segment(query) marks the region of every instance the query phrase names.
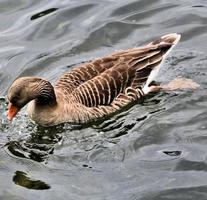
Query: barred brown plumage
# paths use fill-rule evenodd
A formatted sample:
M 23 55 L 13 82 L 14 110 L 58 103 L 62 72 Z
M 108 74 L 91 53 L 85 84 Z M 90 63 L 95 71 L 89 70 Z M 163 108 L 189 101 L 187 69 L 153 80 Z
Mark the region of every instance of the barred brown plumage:
M 175 46 L 180 39 L 180 35 L 176 34 L 171 34 L 165 35 L 144 47 L 140 47 L 116 52 L 110 55 L 81 65 L 66 73 L 60 77 L 54 85 L 54 87 L 47 81 L 39 78 L 27 77 L 17 79 L 12 85 L 9 90 L 8 95 L 9 100 L 12 105 L 18 107 L 19 109 L 29 102 L 28 109 L 29 116 L 37 123 L 45 126 L 49 126 L 65 122 L 72 122 L 83 123 L 102 117 L 107 116 L 127 105 L 138 100 L 151 91 L 151 87 L 149 85 L 159 69 L 160 65 L 173 46 Z M 9 118 L 13 118 L 14 115 L 10 115 Z

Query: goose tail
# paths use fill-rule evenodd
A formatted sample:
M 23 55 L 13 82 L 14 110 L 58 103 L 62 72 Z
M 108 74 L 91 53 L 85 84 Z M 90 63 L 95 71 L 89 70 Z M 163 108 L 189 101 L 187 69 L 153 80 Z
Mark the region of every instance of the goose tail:
M 149 88 L 150 83 L 154 80 L 158 73 L 161 66 L 161 65 L 167 56 L 173 48 L 179 41 L 181 37 L 181 35 L 176 33 L 169 33 L 171 34 L 164 35 L 161 37 L 149 43 L 147 46 L 152 46 L 156 45 L 158 49 L 161 49 L 163 51 L 162 60 L 160 64 L 153 69 L 148 77 L 148 78 L 143 88 L 144 95 L 145 94 L 149 94 L 147 93 L 151 92 L 150 87 Z M 166 45 L 166 49 L 165 47 Z
M 171 34 L 167 34 L 149 43 L 148 45 L 153 45 L 166 43 L 168 44 L 172 44 L 172 47 L 176 45 L 179 41 L 181 37 L 181 35 L 177 33 L 169 33 Z

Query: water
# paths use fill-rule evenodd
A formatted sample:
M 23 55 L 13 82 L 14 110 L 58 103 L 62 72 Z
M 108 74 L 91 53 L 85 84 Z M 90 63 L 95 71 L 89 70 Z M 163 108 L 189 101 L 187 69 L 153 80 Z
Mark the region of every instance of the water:
M 90 0 L 75 1 L 43 0 L 20 0 L 12 1 L 8 0 L 0 2 L 0 117 L 0 199 L 22 200 L 27 199 L 49 199 L 118 200 L 130 200 L 207 199 L 207 102 L 206 98 L 207 76 L 206 36 L 207 30 L 207 0 L 176 0 L 172 1 L 158 0 L 134 0 L 126 1 L 104 0 L 100 1 Z M 161 35 L 176 32 L 183 34 L 179 44 L 168 57 L 158 77 L 158 81 L 166 83 L 178 76 L 192 79 L 201 85 L 196 91 L 178 91 L 167 93 L 160 93 L 149 96 L 140 104 L 132 107 L 106 120 L 93 124 L 78 126 L 66 124 L 50 128 L 43 128 L 30 121 L 23 110 L 13 122 L 9 123 L 6 119 L 6 93 L 13 80 L 20 76 L 39 76 L 54 81 L 57 77 L 80 63 L 111 53 L 115 50 L 125 49 L 144 44 Z

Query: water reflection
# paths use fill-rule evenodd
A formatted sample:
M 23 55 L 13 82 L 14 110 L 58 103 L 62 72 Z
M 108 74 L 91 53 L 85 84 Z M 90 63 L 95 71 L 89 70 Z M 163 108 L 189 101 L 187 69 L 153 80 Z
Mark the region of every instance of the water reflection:
M 50 189 L 50 186 L 44 182 L 40 180 L 34 180 L 28 177 L 28 175 L 24 172 L 20 171 L 16 171 L 14 176 L 13 177 L 13 182 L 18 185 L 19 185 L 28 189 L 39 190 L 43 190 Z
M 20 0 L 16 1 L 4 1 L 0 2 L 0 93 L 0 199 L 66 199 L 124 199 L 206 199 L 205 191 L 207 183 L 206 163 L 207 152 L 206 148 L 207 140 L 207 104 L 206 99 L 207 77 L 206 36 L 206 4 L 204 0 L 162 1 L 141 0 L 119 1 L 110 0 L 96 1 L 92 0 L 76 1 L 49 1 Z M 201 85 L 200 89 L 193 91 L 180 91 L 155 94 L 111 117 L 86 125 L 64 124 L 49 128 L 40 127 L 29 120 L 24 109 L 11 124 L 6 118 L 7 103 L 5 97 L 8 88 L 14 79 L 20 76 L 39 76 L 53 81 L 63 73 L 84 62 L 111 53 L 115 50 L 125 49 L 144 44 L 159 36 L 171 32 L 180 32 L 182 37 L 181 41 L 169 56 L 160 72 L 159 82 L 166 83 L 178 76 L 192 79 Z M 48 189 L 43 195 L 38 189 Z
M 59 9 L 57 8 L 51 8 L 46 10 L 45 10 L 32 16 L 31 19 L 32 20 L 34 20 L 44 16 L 53 12 Z

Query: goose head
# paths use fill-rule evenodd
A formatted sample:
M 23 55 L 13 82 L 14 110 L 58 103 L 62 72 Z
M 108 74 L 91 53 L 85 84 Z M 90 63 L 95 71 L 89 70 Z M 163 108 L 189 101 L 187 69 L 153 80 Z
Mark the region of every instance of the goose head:
M 42 105 L 54 103 L 56 102 L 56 99 L 54 89 L 50 82 L 36 77 L 23 77 L 16 79 L 11 86 L 8 91 L 8 95 L 7 96 L 9 101 L 7 117 L 11 121 L 21 109 L 22 108 L 28 103 L 33 100 L 37 100 L 36 101 L 37 104 Z

